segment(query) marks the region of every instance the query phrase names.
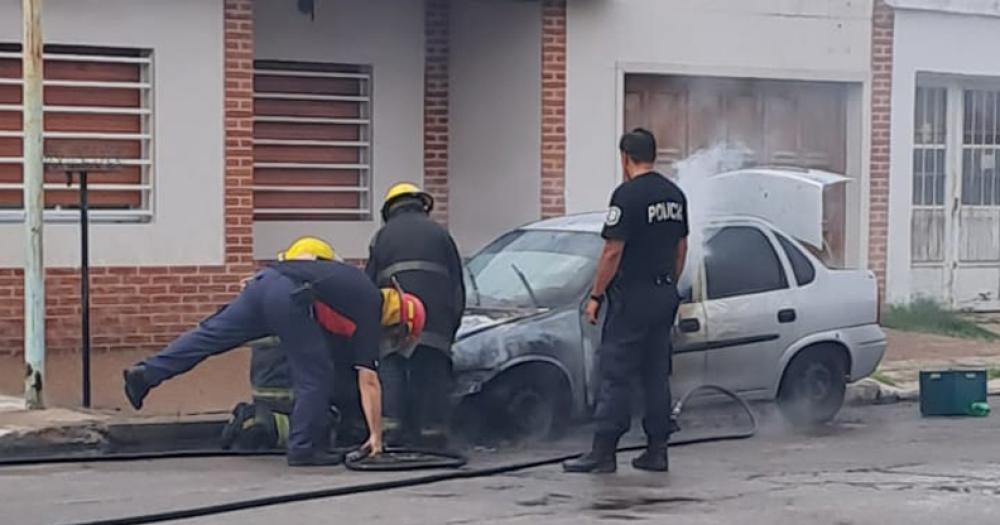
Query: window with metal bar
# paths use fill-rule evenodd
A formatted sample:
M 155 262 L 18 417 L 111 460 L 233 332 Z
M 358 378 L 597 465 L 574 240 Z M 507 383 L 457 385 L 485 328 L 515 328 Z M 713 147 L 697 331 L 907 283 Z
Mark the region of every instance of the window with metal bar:
M 145 49 L 49 45 L 44 49 L 44 150 L 47 162 L 70 162 L 83 160 L 115 167 L 107 171 L 91 170 L 89 177 L 89 206 L 94 221 L 143 221 L 152 218 L 153 166 L 152 51 Z M 18 221 L 23 219 L 22 141 L 23 137 L 21 52 L 19 44 L 0 44 L 0 220 Z M 76 219 L 79 199 L 77 182 L 68 185 L 65 172 L 49 168 L 45 174 L 45 218 L 51 220 Z
M 947 105 L 945 88 L 918 87 L 916 91 L 914 133 L 913 170 L 913 204 L 919 206 L 943 206 L 945 198 L 945 172 Z
M 254 88 L 254 217 L 259 221 L 338 220 L 368 220 L 371 215 L 371 70 L 368 66 L 284 61 L 257 61 L 255 65 Z
M 947 126 L 947 89 L 942 87 L 917 86 L 915 96 L 914 115 L 913 184 L 911 229 L 912 233 L 911 254 L 912 261 L 916 263 L 940 263 L 944 257 L 944 230 L 945 220 L 944 207 L 946 192 Z
M 973 206 L 1000 206 L 1000 91 L 975 89 L 965 89 L 963 93 L 962 164 L 962 204 Z

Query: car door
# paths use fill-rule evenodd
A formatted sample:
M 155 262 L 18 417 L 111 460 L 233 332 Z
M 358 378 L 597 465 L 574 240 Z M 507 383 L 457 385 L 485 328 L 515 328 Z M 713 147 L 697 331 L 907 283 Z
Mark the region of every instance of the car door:
M 673 334 L 673 353 L 671 381 L 671 388 L 675 399 L 689 390 L 705 383 L 706 361 L 706 353 L 702 350 L 708 339 L 707 322 L 703 300 L 702 271 L 701 265 L 692 265 L 685 272 L 680 281 L 679 290 L 681 301 Z M 686 279 L 688 272 L 692 273 L 693 279 Z
M 679 290 L 681 301 L 672 338 L 674 352 L 672 361 L 671 388 L 675 398 L 688 390 L 704 383 L 706 354 L 701 350 L 708 339 L 704 306 L 701 301 L 703 287 L 699 283 L 701 270 L 696 266 L 688 270 L 698 275 L 692 280 L 682 278 Z M 604 321 L 604 312 L 602 311 L 597 325 L 592 325 L 584 320 L 582 316 L 584 301 L 581 305 L 582 342 L 587 381 L 587 405 L 593 407 L 599 386 L 599 373 L 596 356 L 600 343 L 601 328 Z
M 795 337 L 794 327 L 798 314 L 795 308 L 795 296 L 774 240 L 770 233 L 751 222 L 741 223 L 727 223 L 710 229 L 706 234 L 704 265 L 705 279 L 705 312 L 708 334 L 706 349 L 706 382 L 742 392 L 763 391 L 773 387 L 779 373 L 779 361 L 783 351 Z

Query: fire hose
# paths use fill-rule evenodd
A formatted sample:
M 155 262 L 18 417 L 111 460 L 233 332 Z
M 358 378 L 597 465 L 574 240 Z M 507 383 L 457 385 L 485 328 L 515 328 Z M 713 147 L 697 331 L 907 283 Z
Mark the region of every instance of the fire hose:
M 568 454 L 483 468 L 459 469 L 468 459 L 458 453 L 412 449 L 387 449 L 386 455 L 431 455 L 432 459 L 400 464 L 368 457 L 364 454 L 348 454 L 344 465 L 351 470 L 368 471 L 391 471 L 439 468 L 451 468 L 447 471 L 408 478 L 297 492 L 183 509 L 77 523 L 71 525 L 117 525 L 155 523 L 200 517 L 283 504 L 418 486 L 446 481 L 479 478 L 556 464 L 579 457 L 580 453 Z M 81 462 L 115 462 L 145 460 L 188 458 L 269 456 L 284 455 L 282 451 L 189 450 L 160 452 L 122 453 L 96 455 L 54 456 L 0 459 L 0 467 Z M 725 388 L 714 385 L 702 385 L 687 392 L 674 406 L 671 417 L 676 421 L 691 398 L 698 392 L 711 391 L 734 400 L 748 416 L 749 428 L 743 431 L 670 440 L 670 447 L 722 441 L 747 439 L 756 435 L 758 428 L 756 416 L 746 400 Z M 617 452 L 629 452 L 644 449 L 645 445 L 619 447 Z

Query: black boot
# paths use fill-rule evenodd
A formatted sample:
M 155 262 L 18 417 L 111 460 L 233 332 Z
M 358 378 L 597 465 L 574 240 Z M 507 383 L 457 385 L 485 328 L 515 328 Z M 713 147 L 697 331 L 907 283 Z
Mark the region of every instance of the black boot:
M 447 450 L 449 443 L 447 428 L 438 426 L 422 429 L 420 433 L 420 438 L 418 443 L 420 447 L 433 450 Z
M 668 449 L 666 442 L 650 442 L 647 446 L 646 451 L 632 460 L 633 467 L 637 469 L 656 472 L 665 472 L 669 471 Z
M 563 463 L 563 468 L 565 472 L 572 473 L 615 473 L 617 468 L 616 455 L 617 439 L 607 436 L 595 435 L 593 441 L 592 450 L 588 453 L 576 459 L 568 460 Z
M 133 407 L 137 410 L 142 408 L 144 399 L 150 390 L 154 385 L 150 384 L 146 377 L 146 369 L 144 365 L 140 364 L 131 367 L 123 371 L 124 389 L 126 396 Z
M 343 461 L 343 454 L 315 449 L 298 449 L 294 450 L 289 450 L 286 457 L 288 466 L 293 467 L 330 466 L 340 465 Z

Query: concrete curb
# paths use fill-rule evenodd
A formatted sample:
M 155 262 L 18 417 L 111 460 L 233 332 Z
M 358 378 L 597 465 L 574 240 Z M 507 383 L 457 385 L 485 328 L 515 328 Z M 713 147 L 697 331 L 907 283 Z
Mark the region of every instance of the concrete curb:
M 107 445 L 107 430 L 104 424 L 100 422 L 59 426 L 38 429 L 9 431 L 0 437 L 0 457 L 18 457 L 55 454 L 67 454 L 91 451 L 103 451 Z
M 11 431 L 0 437 L 0 457 L 30 457 L 87 453 L 144 452 L 164 450 L 189 450 L 215 447 L 226 420 L 218 417 L 210 418 L 205 417 L 188 420 L 168 420 L 104 421 L 82 424 L 58 426 L 22 431 Z

